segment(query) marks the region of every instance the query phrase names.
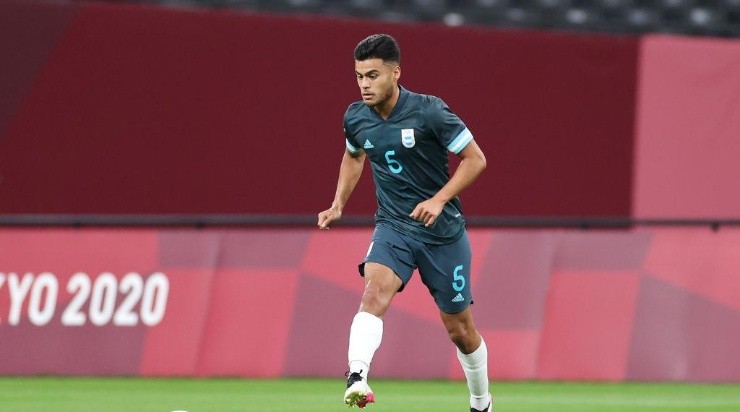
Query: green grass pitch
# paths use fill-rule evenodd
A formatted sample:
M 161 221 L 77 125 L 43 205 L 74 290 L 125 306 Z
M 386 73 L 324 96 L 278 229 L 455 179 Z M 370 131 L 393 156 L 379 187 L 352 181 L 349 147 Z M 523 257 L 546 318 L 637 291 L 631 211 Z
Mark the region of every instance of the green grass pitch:
M 2 377 L 0 381 L 0 412 L 163 412 L 182 410 L 191 412 L 282 411 L 319 412 L 350 411 L 342 404 L 343 380 L 309 379 L 257 380 L 249 379 L 182 379 Z M 721 412 L 740 411 L 740 385 L 721 384 L 633 383 L 498 382 L 492 382 L 497 412 L 569 412 L 592 411 L 605 412 L 628 411 L 704 411 Z M 467 390 L 464 382 L 387 380 L 378 379 L 370 381 L 378 402 L 365 408 L 369 412 L 396 411 L 467 412 Z

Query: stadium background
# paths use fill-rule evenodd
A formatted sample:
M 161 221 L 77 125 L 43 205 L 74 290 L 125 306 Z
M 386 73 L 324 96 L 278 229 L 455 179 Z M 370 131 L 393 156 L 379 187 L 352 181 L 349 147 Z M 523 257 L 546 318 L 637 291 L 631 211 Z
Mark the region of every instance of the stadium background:
M 475 248 L 474 277 L 477 319 L 491 347 L 493 379 L 542 379 L 740 381 L 740 365 L 735 343 L 740 337 L 740 193 L 736 188 L 740 147 L 740 44 L 737 40 L 737 2 L 604 2 L 593 8 L 578 7 L 578 2 L 348 2 L 366 5 L 365 11 L 326 11 L 338 2 L 245 2 L 142 4 L 136 3 L 0 1 L 0 220 L 0 329 L 2 374 L 189 376 L 336 376 L 343 371 L 347 327 L 358 301 L 361 286 L 352 269 L 366 248 L 374 199 L 368 173 L 352 198 L 345 227 L 321 234 L 309 225 L 332 198 L 342 143 L 340 116 L 356 95 L 350 53 L 359 38 L 378 31 L 393 33 L 403 46 L 404 86 L 440 96 L 465 120 L 489 158 L 490 168 L 462 197 Z M 418 282 L 400 296 L 388 317 L 386 338 L 373 370 L 377 377 L 462 378 L 434 309 Z M 133 272 L 146 284 L 158 272 L 168 279 L 166 307 L 160 320 L 144 322 L 158 300 L 139 297 L 124 315 L 134 324 L 113 319 L 132 292 L 122 286 Z M 634 27 L 628 18 L 636 10 L 650 11 L 652 25 Z M 64 319 L 77 297 L 85 298 L 73 313 L 82 325 Z M 619 18 L 607 25 L 607 8 L 619 4 Z M 602 23 L 590 26 L 571 21 L 574 13 Z M 516 11 L 541 18 L 506 23 Z M 74 287 L 78 279 L 92 288 L 87 297 Z M 420 355 L 408 357 L 409 341 Z M 557 30 L 511 30 L 510 26 Z

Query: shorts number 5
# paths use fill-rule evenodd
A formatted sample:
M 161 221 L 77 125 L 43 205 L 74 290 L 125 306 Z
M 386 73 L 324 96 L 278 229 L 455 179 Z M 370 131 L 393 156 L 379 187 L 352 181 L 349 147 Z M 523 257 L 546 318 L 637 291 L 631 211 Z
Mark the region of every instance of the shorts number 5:
M 453 275 L 453 279 L 454 279 L 452 283 L 453 289 L 457 292 L 461 292 L 464 288 L 466 283 L 465 278 L 464 276 L 458 273 L 459 272 L 463 269 L 463 265 L 459 265 L 455 267 Z

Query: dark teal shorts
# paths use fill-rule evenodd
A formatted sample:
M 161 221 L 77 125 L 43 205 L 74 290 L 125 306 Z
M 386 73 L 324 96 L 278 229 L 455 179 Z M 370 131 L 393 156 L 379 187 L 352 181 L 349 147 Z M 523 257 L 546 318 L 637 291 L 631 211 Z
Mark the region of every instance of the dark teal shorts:
M 381 264 L 393 270 L 403 283 L 398 292 L 402 291 L 412 276 L 414 270 L 418 268 L 421 279 L 433 297 L 438 307 L 442 312 L 452 314 L 460 312 L 468 307 L 472 302 L 470 279 L 471 251 L 469 239 L 466 232 L 459 240 L 449 244 L 438 245 L 421 242 L 399 232 L 387 225 L 381 223 L 376 226 L 367 255 L 359 265 L 360 274 L 364 276 L 364 264 L 368 262 Z

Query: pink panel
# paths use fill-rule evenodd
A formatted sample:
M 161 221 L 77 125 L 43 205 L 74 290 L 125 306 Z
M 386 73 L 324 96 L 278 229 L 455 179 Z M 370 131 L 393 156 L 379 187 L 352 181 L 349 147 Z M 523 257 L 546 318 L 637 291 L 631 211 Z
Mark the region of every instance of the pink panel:
M 141 326 L 123 328 L 110 325 L 99 327 L 89 323 L 83 326 L 71 327 L 62 325 L 57 317 L 48 325 L 41 327 L 29 324 L 25 319 L 19 326 L 0 326 L 0 341 L 4 347 L 0 355 L 0 374 L 6 375 L 136 375 L 146 328 Z
M 200 358 L 197 374 L 202 376 L 219 375 L 262 377 L 278 377 L 282 370 L 285 351 L 289 337 L 298 279 L 298 272 L 286 270 L 247 270 L 219 270 L 210 291 L 211 299 L 200 349 Z
M 79 229 L 0 229 L 0 271 L 31 271 L 35 272 L 53 269 L 60 275 L 71 275 L 76 271 L 86 271 L 93 276 L 103 271 L 124 271 L 138 270 L 145 272 L 156 267 L 158 263 L 157 230 L 127 230 Z
M 357 266 L 367 252 L 372 234 L 372 229 L 357 229 L 333 228 L 328 231 L 313 230 L 300 266 L 302 270 L 320 278 L 331 281 L 344 288 L 351 291 L 361 292 L 363 288 L 363 283 L 358 271 Z
M 740 41 L 656 36 L 648 36 L 642 41 L 640 83 L 637 107 L 635 166 L 633 193 L 633 215 L 639 217 L 685 218 L 690 217 L 740 217 L 740 192 L 737 188 L 737 178 L 740 174 L 740 79 Z
M 485 340 L 488 349 L 489 369 L 489 378 L 497 380 L 524 380 L 536 378 L 537 361 L 540 337 L 539 331 L 495 330 L 478 329 Z M 456 356 L 452 356 L 450 360 L 450 372 L 448 379 L 465 379 L 464 374 Z
M 71 277 L 78 272 L 86 273 L 90 279 L 94 279 L 103 272 L 111 272 L 119 279 L 132 271 L 145 276 L 157 270 L 157 232 L 153 230 L 134 230 L 116 231 L 96 229 L 59 229 L 55 230 L 35 229 L 0 229 L 0 272 L 5 274 L 14 273 L 21 279 L 27 272 L 37 276 L 43 272 L 51 272 L 60 284 L 57 306 L 60 312 L 74 295 L 66 291 L 66 286 Z M 10 302 L 6 284 L 0 286 L 0 314 L 0 324 L 5 321 Z M 24 313 L 28 303 L 27 299 L 24 305 Z
M 675 380 L 713 382 L 740 382 L 740 359 L 737 355 L 740 338 L 740 311 L 702 297 L 676 286 L 645 275 L 641 282 L 631 346 L 628 374 L 625 378 L 632 380 Z
M 468 228 L 468 234 L 472 249 L 471 274 L 471 281 L 473 285 L 476 285 L 482 277 L 487 277 L 490 273 L 489 269 L 486 265 L 488 253 L 494 241 L 494 232 L 488 229 L 476 228 Z M 475 292 L 475 286 L 473 290 Z
M 553 265 L 554 269 L 561 269 L 587 271 L 591 270 L 602 271 L 631 271 L 641 267 L 646 252 L 651 241 L 651 236 L 650 232 L 634 231 L 592 230 L 586 232 L 566 232 L 557 242 L 557 252 L 554 257 Z
M 538 370 L 538 377 L 545 379 L 584 379 L 617 380 L 623 379 L 625 375 L 639 275 L 633 272 L 559 272 L 552 276 L 541 341 Z
M 425 377 L 446 377 L 449 373 L 447 359 L 456 358 L 455 348 L 449 338 L 439 317 L 434 322 L 411 315 L 403 311 L 393 308 L 384 315 L 384 329 L 383 342 L 377 351 L 372 366 L 372 373 L 378 377 L 412 378 Z
M 0 355 L 0 374 L 137 374 L 141 350 L 147 328 L 136 320 L 133 325 L 117 326 L 113 316 L 130 294 L 116 289 L 122 277 L 134 271 L 144 280 L 157 269 L 157 232 L 154 230 L 59 229 L 60 230 L 0 229 L 0 339 L 6 347 Z M 44 324 L 35 323 L 31 315 L 33 288 L 39 284 L 42 272 L 46 279 L 52 279 L 56 289 L 56 300 L 45 301 L 49 298 L 49 289 L 42 293 L 43 308 L 51 308 L 51 317 Z M 11 307 L 10 277 L 32 279 L 34 287 L 28 289 L 20 306 L 19 318 L 11 320 L 10 309 Z M 114 275 L 113 294 L 96 293 L 96 281 L 104 271 Z M 97 312 L 104 304 L 96 306 L 96 313 L 106 312 L 108 315 L 97 316 L 95 325 L 91 319 L 93 295 L 101 299 L 98 302 L 113 302 L 110 310 Z M 90 294 L 75 286 L 78 280 L 85 279 Z M 73 323 L 64 315 L 73 314 L 76 319 Z M 74 283 L 69 282 L 73 275 L 80 273 Z M 136 306 L 129 313 L 136 313 Z
M 174 229 L 172 230 L 163 230 L 159 231 L 159 240 L 160 244 L 159 253 L 159 261 L 162 266 L 170 268 L 205 268 L 212 269 L 218 260 L 220 255 L 220 247 L 222 242 L 223 232 L 215 230 L 201 231 L 195 231 L 184 229 Z
M 709 230 L 683 229 L 666 229 L 657 232 L 644 265 L 646 273 L 697 294 L 740 310 L 740 234 L 740 229 L 724 229 L 718 234 Z
M 532 379 L 536 377 L 537 359 L 539 350 L 540 332 L 536 330 L 532 331 L 502 330 L 498 331 L 483 332 L 489 351 L 489 375 L 494 379 L 509 380 L 514 379 Z
M 360 297 L 359 292 L 351 292 L 331 282 L 305 274 L 301 274 L 294 306 L 294 312 L 283 367 L 283 376 L 322 376 L 340 378 L 347 369 L 347 345 L 350 325 L 358 307 Z
M 167 312 L 160 324 L 153 328 L 149 328 L 141 358 L 140 373 L 145 376 L 166 375 L 186 375 L 191 376 L 195 374 L 200 353 L 203 333 L 206 326 L 206 319 L 210 297 L 210 290 L 213 279 L 213 269 L 169 269 L 165 268 L 164 272 L 169 276 L 170 285 Z
M 485 255 L 485 259 L 479 270 L 482 274 L 473 291 L 475 303 L 473 309 L 476 314 L 476 325 L 482 329 L 525 330 L 539 330 L 548 286 L 548 281 L 552 267 L 558 236 L 548 231 L 539 231 L 535 233 L 527 231 L 505 230 L 489 232 L 494 235 L 488 250 L 479 248 L 474 250 L 474 254 Z

